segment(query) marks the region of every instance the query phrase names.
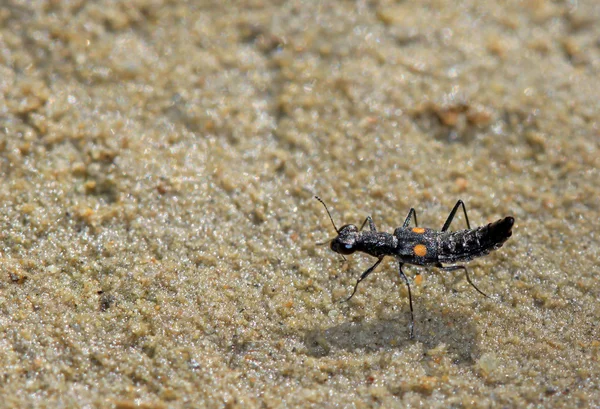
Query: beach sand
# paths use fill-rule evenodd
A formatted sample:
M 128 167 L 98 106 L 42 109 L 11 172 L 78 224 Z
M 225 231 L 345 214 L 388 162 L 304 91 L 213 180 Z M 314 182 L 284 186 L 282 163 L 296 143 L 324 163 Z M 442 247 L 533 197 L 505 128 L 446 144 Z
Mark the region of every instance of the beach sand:
M 121 1 L 3 1 L 0 10 L 0 407 L 65 407 L 164 408 L 207 407 L 468 407 L 600 407 L 600 285 L 598 261 L 600 257 L 600 6 L 595 2 L 440 1 L 420 2 L 195 2 L 151 0 Z M 458 198 L 464 200 L 473 228 L 509 215 L 516 219 L 513 235 L 501 249 L 468 264 L 471 278 L 490 298 L 479 295 L 460 273 L 408 267 L 415 312 L 415 339 L 409 339 L 408 294 L 391 257 L 362 283 L 352 301 L 344 303 L 357 279 L 376 259 L 354 254 L 344 262 L 323 243 L 336 234 L 316 194 L 327 203 L 337 225 L 359 224 L 370 214 L 379 230 L 393 232 L 414 206 L 422 226 L 440 229 Z M 451 228 L 466 228 L 461 211 Z

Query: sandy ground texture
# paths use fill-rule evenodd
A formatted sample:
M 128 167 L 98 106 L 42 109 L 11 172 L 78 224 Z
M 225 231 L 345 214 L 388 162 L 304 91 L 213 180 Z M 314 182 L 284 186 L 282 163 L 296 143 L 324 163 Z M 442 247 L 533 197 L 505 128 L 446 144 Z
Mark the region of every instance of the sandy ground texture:
M 598 261 L 600 257 L 600 7 L 598 2 L 496 1 L 266 2 L 250 0 L 238 3 L 155 0 L 115 1 L 48 1 L 2 0 L 0 8 L 0 407 L 111 407 L 115 408 L 260 407 L 491 407 L 598 407 L 600 403 L 600 283 Z M 326 246 L 316 245 L 336 234 L 315 193 L 328 204 L 336 224 L 359 223 L 370 214 L 380 230 L 392 232 L 415 206 L 422 226 L 440 228 L 458 198 L 465 201 L 473 227 L 510 215 L 516 219 L 513 237 L 498 251 L 469 263 L 471 278 L 490 298 L 481 297 L 461 274 L 409 267 L 415 311 L 415 339 L 409 339 L 408 294 L 390 257 L 361 285 L 352 301 L 343 304 L 359 275 L 375 261 L 371 256 L 352 255 L 344 262 Z M 460 230 L 466 225 L 460 212 L 452 227 Z

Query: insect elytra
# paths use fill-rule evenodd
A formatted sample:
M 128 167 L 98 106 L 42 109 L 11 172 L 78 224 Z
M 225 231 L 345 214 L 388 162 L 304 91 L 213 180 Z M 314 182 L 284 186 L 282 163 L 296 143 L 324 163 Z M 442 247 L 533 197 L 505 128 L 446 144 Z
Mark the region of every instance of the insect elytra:
M 344 225 L 338 230 L 325 203 L 319 197 L 315 196 L 324 206 L 337 235 L 330 243 L 331 250 L 344 256 L 357 252 L 362 252 L 377 258 L 376 263 L 360 275 L 351 295 L 345 301 L 350 300 L 355 294 L 359 284 L 381 263 L 385 256 L 394 256 L 399 261 L 399 273 L 408 290 L 411 318 L 410 337 L 414 339 L 414 316 L 410 284 L 402 268 L 404 264 L 435 267 L 445 271 L 464 270 L 467 281 L 483 296 L 488 297 L 471 280 L 466 267 L 462 265 L 443 265 L 459 262 L 465 262 L 488 254 L 492 251 L 499 249 L 511 236 L 515 218 L 508 216 L 489 224 L 471 229 L 465 206 L 463 200 L 458 200 L 449 215 L 441 230 L 419 227 L 415 209 L 411 208 L 402 226 L 395 229 L 392 234 L 378 231 L 371 217 L 367 216 L 360 228 L 351 224 Z M 459 207 L 462 207 L 468 229 L 456 231 L 448 230 Z M 408 227 L 412 217 L 414 221 L 415 227 Z M 366 224 L 370 225 L 368 231 L 362 231 Z

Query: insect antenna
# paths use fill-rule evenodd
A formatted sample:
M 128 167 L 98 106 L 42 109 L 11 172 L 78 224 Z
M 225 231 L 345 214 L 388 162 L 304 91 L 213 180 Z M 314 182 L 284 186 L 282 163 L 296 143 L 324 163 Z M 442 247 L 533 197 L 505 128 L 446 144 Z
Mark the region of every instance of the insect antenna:
M 316 199 L 323 204 L 335 230 L 339 235 L 339 231 L 337 228 L 329 211 L 326 205 L 322 199 L 320 197 L 316 196 L 315 197 Z
M 339 231 L 335 224 L 331 215 L 326 205 L 323 200 L 319 197 L 315 196 L 316 199 L 323 204 L 327 213 L 336 232 L 339 236 Z M 318 245 L 325 245 L 330 243 L 335 239 L 331 239 L 324 242 L 315 243 Z M 346 259 L 341 253 L 342 261 L 346 262 Z

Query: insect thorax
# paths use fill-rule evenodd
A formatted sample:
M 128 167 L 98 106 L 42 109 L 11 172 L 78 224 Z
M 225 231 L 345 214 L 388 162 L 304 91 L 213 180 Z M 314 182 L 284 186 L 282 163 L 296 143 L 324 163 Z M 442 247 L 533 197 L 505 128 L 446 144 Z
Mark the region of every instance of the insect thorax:
M 375 257 L 378 257 L 384 255 L 390 255 L 395 254 L 398 243 L 397 238 L 391 234 L 383 232 L 375 232 L 368 231 L 364 232 L 361 232 L 360 237 L 356 244 L 356 250 L 366 253 Z

